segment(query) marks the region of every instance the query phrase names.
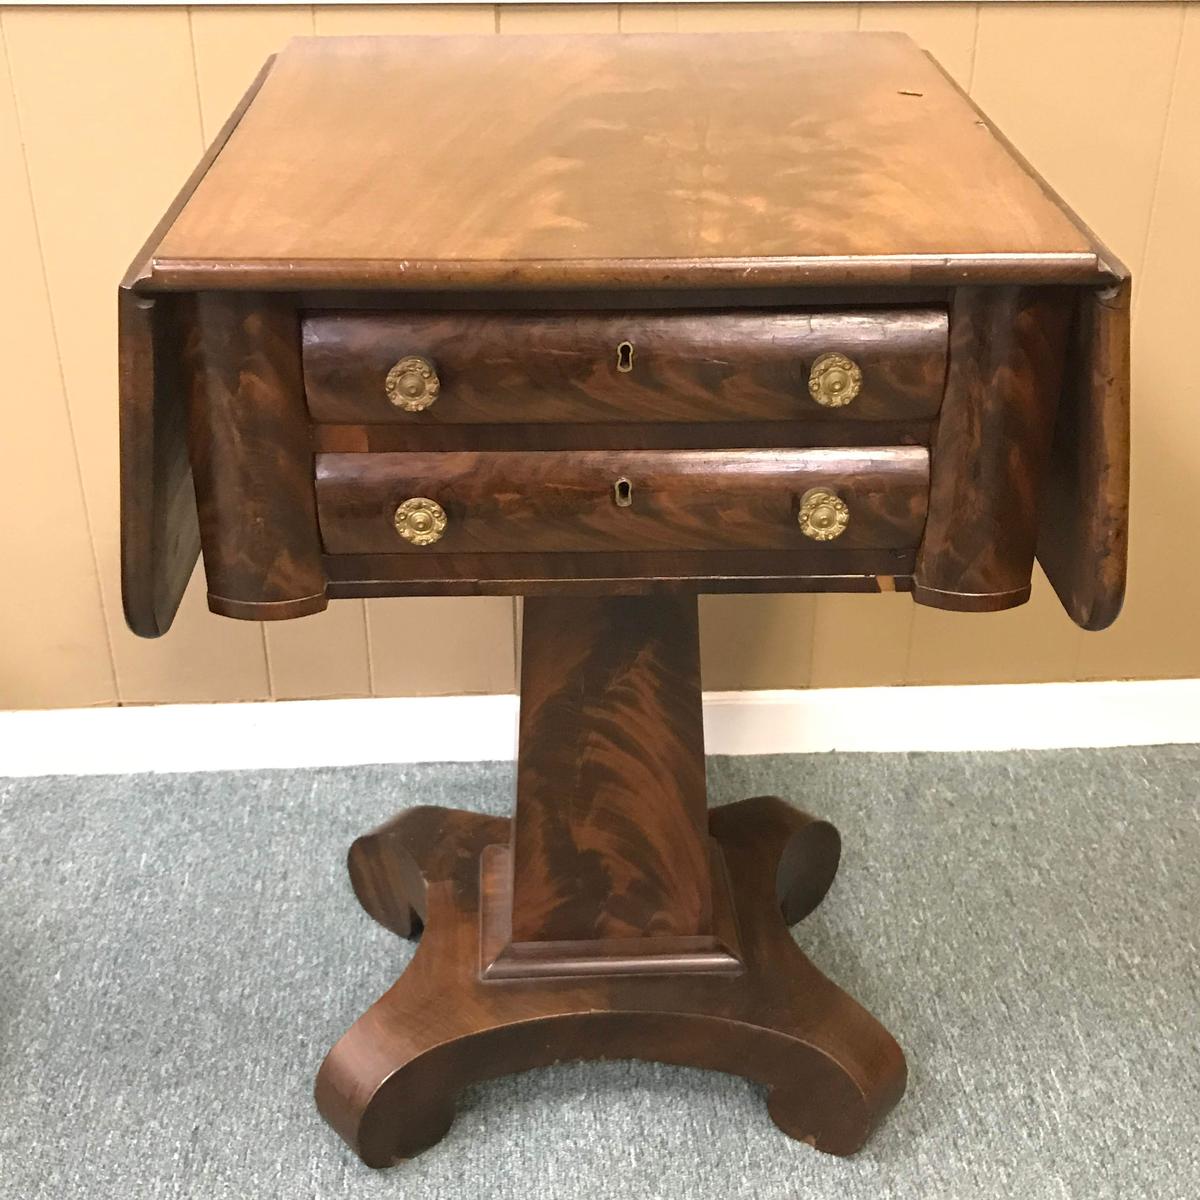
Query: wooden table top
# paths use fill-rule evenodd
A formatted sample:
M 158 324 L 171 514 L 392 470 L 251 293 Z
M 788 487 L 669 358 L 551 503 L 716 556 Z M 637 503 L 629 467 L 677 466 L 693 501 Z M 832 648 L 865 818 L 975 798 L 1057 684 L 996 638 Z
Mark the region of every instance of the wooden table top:
M 1104 282 L 1121 267 L 923 52 L 903 34 L 773 34 L 308 38 L 294 40 L 279 54 L 232 132 L 146 260 L 141 283 L 151 289 L 230 288 L 726 286 Z

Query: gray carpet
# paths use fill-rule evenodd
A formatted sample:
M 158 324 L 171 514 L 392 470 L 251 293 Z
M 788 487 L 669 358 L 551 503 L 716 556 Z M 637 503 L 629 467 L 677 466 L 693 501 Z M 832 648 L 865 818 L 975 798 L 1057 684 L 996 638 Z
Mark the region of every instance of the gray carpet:
M 342 871 L 347 842 L 401 806 L 427 801 L 507 812 L 513 776 L 507 764 L 0 781 L 0 1195 L 5 1200 L 327 1198 L 749 1197 L 986 1200 L 990 1197 L 1191 1200 L 1200 1195 L 1200 825 L 1196 800 L 1200 746 L 1144 749 L 960 755 L 838 755 L 710 760 L 713 803 L 774 791 L 838 822 L 844 837 L 843 869 L 825 905 L 796 931 L 813 960 L 882 1019 L 909 1054 L 910 1092 L 864 1151 L 849 1161 L 825 1157 L 782 1136 L 768 1119 L 759 1089 L 736 1078 L 638 1063 L 571 1064 L 498 1081 L 467 1092 L 450 1136 L 413 1162 L 381 1174 L 362 1168 L 313 1112 L 310 1083 L 325 1049 L 400 972 L 410 950 L 359 912 Z

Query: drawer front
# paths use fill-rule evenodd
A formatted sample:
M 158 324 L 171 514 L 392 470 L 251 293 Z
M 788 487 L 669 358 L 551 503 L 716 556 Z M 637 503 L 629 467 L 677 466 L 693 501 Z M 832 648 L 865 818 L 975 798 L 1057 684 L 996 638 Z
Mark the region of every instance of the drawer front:
M 821 422 L 919 420 L 935 415 L 941 402 L 946 367 L 948 319 L 943 309 L 921 308 L 812 313 L 753 311 L 748 312 L 507 315 L 503 314 L 309 313 L 303 320 L 304 378 L 310 413 L 317 422 L 442 424 L 775 421 Z
M 316 496 L 323 541 L 327 553 L 508 553 L 556 551 L 811 550 L 834 557 L 840 549 L 912 549 L 918 544 L 925 521 L 929 480 L 928 452 L 922 447 L 891 447 L 847 450 L 612 451 L 319 454 L 316 458 Z

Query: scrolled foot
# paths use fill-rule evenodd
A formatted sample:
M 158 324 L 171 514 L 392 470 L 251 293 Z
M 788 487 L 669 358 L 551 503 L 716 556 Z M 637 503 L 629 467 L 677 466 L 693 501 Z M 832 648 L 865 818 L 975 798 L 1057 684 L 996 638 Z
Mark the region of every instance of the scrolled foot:
M 353 1066 L 330 1058 L 319 1073 L 315 1094 L 322 1114 L 368 1167 L 387 1168 L 413 1157 L 436 1144 L 449 1131 L 456 1114 L 456 1094 L 446 1091 L 446 1081 L 430 1078 L 420 1059 L 395 1070 L 364 1095 L 360 1090 L 367 1077 L 354 1071 Z
M 780 910 L 787 924 L 794 925 L 817 908 L 833 883 L 840 862 L 841 842 L 837 829 L 830 823 L 807 814 L 778 797 L 765 796 L 747 799 L 710 811 L 710 830 L 716 838 L 731 848 L 743 848 L 757 859 L 758 866 L 765 876 L 775 863 L 775 893 Z
M 821 1088 L 814 1088 L 807 1082 L 802 1086 L 773 1088 L 768 1092 L 767 1107 L 771 1119 L 783 1133 L 820 1151 L 839 1156 L 848 1156 L 860 1149 L 870 1132 L 871 1121 L 860 1096 L 854 1093 L 842 1077 Z
M 767 1100 L 768 1113 L 776 1126 L 787 1135 L 830 1155 L 847 1156 L 859 1151 L 883 1115 L 893 1107 L 903 1093 L 906 1081 L 906 1069 L 902 1054 L 890 1037 L 880 1027 L 879 1056 L 874 1063 L 857 1056 L 853 1044 L 846 1046 L 851 1056 L 840 1061 L 822 1055 L 821 1061 L 809 1060 L 793 1081 L 770 1087 Z
M 502 841 L 507 835 L 508 821 L 437 806 L 420 806 L 402 811 L 377 829 L 355 840 L 348 854 L 348 870 L 354 892 L 364 910 L 382 925 L 403 938 L 417 937 L 421 932 L 427 919 L 427 884 L 462 866 L 460 856 L 465 853 L 469 861 L 472 849 L 491 840 Z

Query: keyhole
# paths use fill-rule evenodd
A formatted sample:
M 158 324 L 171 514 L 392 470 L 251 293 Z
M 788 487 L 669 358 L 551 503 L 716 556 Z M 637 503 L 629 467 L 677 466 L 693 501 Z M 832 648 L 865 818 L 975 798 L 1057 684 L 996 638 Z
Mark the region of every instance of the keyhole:
M 615 502 L 618 507 L 630 507 L 632 503 L 632 486 L 630 482 L 627 478 L 622 477 L 617 480 L 614 485 L 614 498 Z
M 627 373 L 631 372 L 633 368 L 634 348 L 631 342 L 627 341 L 622 341 L 617 348 L 617 370 L 622 373 Z

